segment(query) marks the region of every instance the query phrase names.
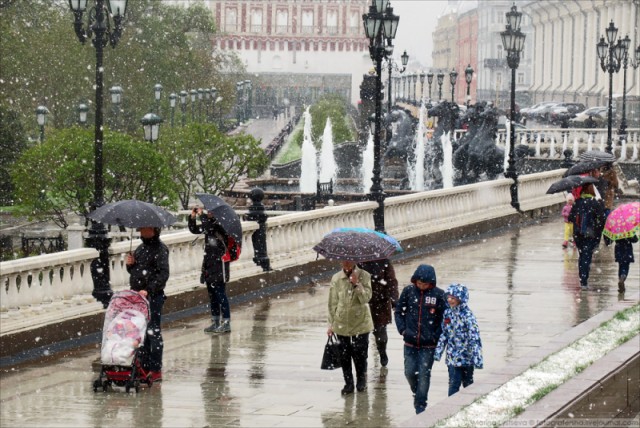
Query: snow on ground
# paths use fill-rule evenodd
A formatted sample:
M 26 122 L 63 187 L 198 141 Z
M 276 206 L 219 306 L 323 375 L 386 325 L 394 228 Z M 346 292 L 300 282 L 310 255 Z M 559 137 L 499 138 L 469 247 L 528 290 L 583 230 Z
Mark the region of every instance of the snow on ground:
M 529 405 L 538 400 L 609 352 L 636 335 L 640 332 L 640 304 L 620 312 L 612 319 L 560 351 L 548 357 L 544 360 L 449 418 L 438 423 L 438 427 L 461 427 L 498 426 L 520 413 Z

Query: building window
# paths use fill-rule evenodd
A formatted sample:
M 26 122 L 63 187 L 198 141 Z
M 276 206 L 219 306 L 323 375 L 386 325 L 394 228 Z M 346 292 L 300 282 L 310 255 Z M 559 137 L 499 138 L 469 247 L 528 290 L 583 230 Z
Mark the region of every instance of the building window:
M 288 31 L 288 11 L 282 9 L 277 11 L 276 16 L 276 33 L 281 34 L 286 34 Z
M 262 31 L 262 10 L 260 9 L 252 9 L 251 12 L 251 17 L 250 32 L 253 33 L 261 33 Z
M 304 34 L 314 34 L 314 18 L 313 11 L 311 10 L 303 10 L 302 13 L 302 25 L 301 32 Z
M 329 10 L 327 11 L 326 22 L 326 33 L 329 35 L 334 35 L 338 34 L 338 15 L 336 10 Z
M 502 59 L 503 57 L 503 46 L 501 45 L 497 45 L 497 57 L 498 59 Z
M 518 73 L 517 76 L 517 84 L 522 85 L 525 83 L 524 78 L 524 73 Z
M 224 28 L 226 32 L 236 32 L 237 30 L 237 9 L 233 8 L 227 8 L 225 12 L 225 24 Z

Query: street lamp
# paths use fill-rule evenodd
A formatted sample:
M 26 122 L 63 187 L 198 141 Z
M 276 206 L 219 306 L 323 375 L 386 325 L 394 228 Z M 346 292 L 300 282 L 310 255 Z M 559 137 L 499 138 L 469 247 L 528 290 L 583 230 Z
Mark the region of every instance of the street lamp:
M 458 74 L 455 70 L 456 69 L 452 69 L 452 70 L 449 74 L 451 87 L 452 101 L 452 103 L 455 103 L 455 86 Z
M 471 98 L 470 95 L 470 85 L 472 81 L 474 71 L 470 64 L 469 63 L 465 70 L 465 80 L 467 84 L 467 98 L 466 102 L 467 108 L 469 107 Z
M 442 87 L 444 79 L 444 73 L 440 72 L 437 75 L 437 81 L 439 88 L 439 96 L 438 100 L 441 101 L 442 99 Z
M 414 74 L 410 77 L 412 77 L 413 85 L 413 105 L 416 105 L 417 103 L 417 85 L 418 75 L 416 74 Z
M 87 121 L 87 116 L 89 109 L 89 108 L 86 104 L 82 103 L 78 105 L 79 123 L 83 126 L 85 126 Z
M 245 80 L 246 97 L 246 113 L 245 118 L 248 119 L 251 117 L 251 113 L 252 93 L 252 82 L 249 80 Z M 285 111 L 285 117 L 288 117 L 288 111 Z M 285 109 L 288 109 L 288 107 L 285 102 Z
M 186 124 L 186 104 L 188 95 L 187 91 L 183 90 L 179 92 L 179 94 L 181 106 L 182 118 L 182 126 L 183 128 Z
M 431 92 L 434 76 L 433 72 L 429 71 L 431 72 L 427 73 L 427 80 L 429 87 L 429 101 L 431 101 Z
M 421 70 L 419 74 L 420 85 L 421 89 L 420 96 L 421 104 L 423 100 L 424 90 L 424 81 L 426 76 L 424 72 L 424 70 Z
M 47 115 L 49 114 L 49 110 L 44 106 L 41 105 L 36 108 L 36 116 L 37 122 L 40 128 L 40 135 L 39 139 L 41 144 L 44 140 L 44 135 L 45 127 L 47 120 Z
M 236 84 L 236 116 L 238 124 L 242 123 L 243 119 L 241 104 L 242 104 L 242 93 L 243 89 L 244 81 L 238 81 Z
M 152 112 L 153 113 L 148 113 L 141 119 L 141 123 L 143 127 L 145 141 L 152 143 L 158 140 L 160 123 L 163 122 L 162 118 L 156 114 Z M 149 182 L 148 195 L 148 200 L 150 203 L 153 202 L 153 198 L 151 189 L 151 185 Z
M 159 115 L 160 112 L 160 104 L 161 96 L 163 88 L 161 84 L 157 84 L 155 85 L 154 86 L 154 97 L 156 104 L 156 110 Z
M 199 122 L 202 122 L 202 106 L 204 94 L 204 92 L 203 88 L 198 88 L 197 90 L 198 104 L 198 118 Z
M 639 45 L 635 52 L 636 56 L 636 62 L 632 58 L 629 63 L 629 49 L 631 45 L 631 40 L 627 34 L 620 42 L 624 49 L 622 61 L 623 61 L 623 87 L 622 110 L 622 116 L 619 131 L 619 135 L 620 145 L 626 138 L 626 130 L 627 126 L 626 119 L 626 77 L 628 65 L 631 65 L 635 70 L 638 66 L 638 56 L 640 56 L 640 47 Z
M 192 89 L 191 91 L 190 89 L 191 108 L 192 117 L 192 121 L 195 122 L 195 105 L 197 97 L 197 91 L 196 89 Z
M 117 128 L 118 119 L 118 114 L 122 100 L 122 95 L 123 91 L 122 87 L 118 86 L 114 86 L 109 89 L 114 114 L 113 123 L 114 130 Z
M 84 44 L 87 39 L 91 39 L 96 51 L 95 84 L 96 89 L 95 118 L 94 163 L 95 167 L 94 178 L 94 199 L 91 210 L 98 208 L 104 204 L 103 159 L 103 114 L 102 110 L 103 102 L 103 49 L 109 42 L 114 49 L 121 36 L 128 0 L 108 0 L 105 8 L 105 0 L 95 0 L 95 6 L 89 10 L 86 26 L 82 21 L 87 5 L 87 0 L 69 0 L 69 6 L 74 15 L 74 30 L 80 42 Z M 94 284 L 94 289 L 92 295 L 106 307 L 113 293 L 110 288 L 109 257 L 108 249 L 110 242 L 106 228 L 102 223 L 92 222 L 87 241 L 88 245 L 99 251 L 99 257 L 92 262 L 90 268 Z M 110 16 L 114 25 L 110 25 Z
M 507 178 L 512 178 L 513 182 L 510 188 L 511 198 L 511 206 L 521 213 L 518 198 L 518 177 L 515 165 L 515 159 L 514 155 L 515 147 L 515 89 L 516 69 L 519 67 L 520 55 L 524 47 L 525 36 L 520 30 L 520 26 L 522 18 L 522 13 L 518 12 L 514 2 L 510 12 L 506 13 L 507 23 L 505 31 L 501 32 L 501 36 L 504 50 L 507 52 L 507 61 L 508 65 L 511 69 L 511 88 L 510 111 L 510 135 L 509 148 L 508 167 L 504 175 Z
M 375 62 L 376 71 L 374 151 L 374 159 L 372 185 L 368 199 L 378 202 L 378 206 L 373 212 L 375 231 L 385 232 L 384 221 L 384 205 L 385 195 L 382 187 L 381 166 L 381 140 L 380 135 L 381 129 L 382 61 L 386 55 L 385 46 L 385 38 L 388 45 L 392 45 L 392 41 L 395 37 L 399 21 L 399 16 L 393 14 L 393 10 L 390 6 L 388 0 L 372 0 L 368 13 L 362 15 L 365 33 L 369 41 L 369 50 L 371 59 Z
M 613 86 L 612 77 L 614 72 L 616 73 L 620 70 L 624 49 L 623 45 L 619 42 L 615 44 L 618 30 L 615 26 L 612 20 L 606 30 L 607 42 L 602 36 L 597 45 L 597 53 L 602 70 L 609 74 L 609 89 L 608 112 L 608 130 L 606 151 L 612 154 L 612 108 Z
M 205 114 L 205 122 L 209 123 L 210 119 L 209 108 L 211 95 L 211 91 L 208 87 L 203 90 L 204 94 Z
M 174 127 L 174 116 L 176 104 L 178 96 L 174 93 L 171 93 L 169 96 L 170 107 L 171 109 L 170 123 L 172 128 Z
M 405 50 L 401 57 L 402 68 L 401 70 L 392 58 L 388 58 L 388 92 L 388 112 L 392 111 L 391 110 L 392 102 L 392 72 L 394 67 L 398 73 L 401 74 L 406 70 L 406 66 L 408 62 L 409 56 Z

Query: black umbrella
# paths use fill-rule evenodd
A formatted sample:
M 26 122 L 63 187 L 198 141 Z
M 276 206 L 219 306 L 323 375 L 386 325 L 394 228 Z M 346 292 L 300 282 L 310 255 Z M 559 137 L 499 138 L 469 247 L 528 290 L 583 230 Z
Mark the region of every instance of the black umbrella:
M 599 180 L 590 176 L 571 175 L 553 183 L 549 188 L 546 193 L 549 194 L 557 193 L 565 191 L 570 191 L 575 188 L 589 183 L 595 183 Z
M 164 209 L 153 204 L 137 200 L 124 200 L 106 204 L 89 213 L 86 217 L 97 222 L 102 223 L 127 227 L 131 228 L 152 227 L 163 227 L 168 226 L 176 222 L 176 218 Z
M 587 173 L 593 170 L 598 169 L 610 162 L 606 161 L 581 161 L 574 165 L 566 171 L 562 176 L 565 177 Z
M 219 197 L 214 195 L 202 193 L 196 193 L 196 197 L 202 201 L 204 207 L 207 211 L 212 213 L 218 222 L 228 235 L 232 237 L 239 246 L 242 242 L 242 230 L 240 218 L 232 207 Z
M 313 247 L 314 250 L 328 259 L 345 260 L 360 262 L 383 259 L 391 256 L 396 250 L 395 245 L 379 235 L 371 233 L 365 233 L 349 231 L 343 232 L 332 232 L 326 235 L 321 242 Z
M 610 163 L 614 162 L 616 160 L 614 155 L 610 153 L 598 150 L 589 150 L 579 155 L 580 161 L 598 161 Z

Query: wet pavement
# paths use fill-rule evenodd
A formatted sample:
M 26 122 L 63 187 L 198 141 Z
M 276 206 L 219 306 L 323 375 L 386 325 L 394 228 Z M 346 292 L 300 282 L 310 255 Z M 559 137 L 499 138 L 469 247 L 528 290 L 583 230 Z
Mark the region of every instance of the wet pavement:
M 326 333 L 327 277 L 315 286 L 304 284 L 298 289 L 243 305 L 232 305 L 232 334 L 214 337 L 203 333 L 207 320 L 203 317 L 177 321 L 165 326 L 164 382 L 128 395 L 121 387 L 108 392 L 93 393 L 92 382 L 97 376 L 90 367 L 99 354 L 97 345 L 43 361 L 8 369 L 0 375 L 0 427 L 120 427 L 124 426 L 195 427 L 242 426 L 249 427 L 336 427 L 340 426 L 377 427 L 395 426 L 413 417 L 412 397 L 403 374 L 402 342 L 393 325 L 389 326 L 389 367 L 381 368 L 373 343 L 369 351 L 368 391 L 345 397 L 339 396 L 342 385 L 341 371 L 323 371 L 319 369 Z M 613 247 L 601 246 L 592 266 L 591 289 L 580 291 L 577 275 L 577 251 L 561 249 L 563 226 L 561 220 L 553 219 L 545 222 L 443 246 L 429 253 L 398 258 L 394 262 L 399 282 L 406 285 L 418 263 L 430 263 L 436 267 L 439 285 L 444 289 L 449 282 L 462 282 L 470 288 L 470 306 L 478 318 L 484 346 L 485 369 L 476 371 L 476 383 L 482 383 L 485 374 L 496 370 L 594 315 L 620 298 L 638 300 L 640 292 L 637 265 L 632 265 L 625 297 L 617 294 L 617 265 L 613 260 Z M 435 362 L 428 404 L 432 408 L 447 396 L 447 374 L 444 362 Z M 639 247 L 634 245 L 636 261 L 640 260 Z

